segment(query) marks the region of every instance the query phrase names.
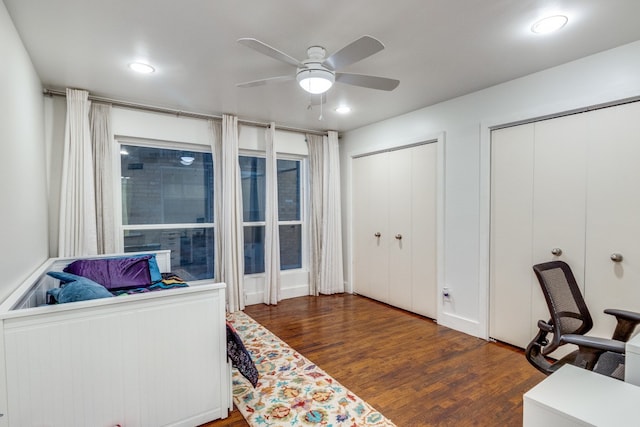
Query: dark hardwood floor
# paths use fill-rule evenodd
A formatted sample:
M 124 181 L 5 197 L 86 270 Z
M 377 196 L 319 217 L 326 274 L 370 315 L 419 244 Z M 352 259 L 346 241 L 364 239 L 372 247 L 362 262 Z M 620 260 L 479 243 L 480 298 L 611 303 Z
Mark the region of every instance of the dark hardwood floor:
M 332 296 L 302 297 L 281 301 L 277 306 L 257 305 L 248 306 L 244 311 L 357 395 L 373 406 L 398 426 L 522 426 L 522 394 L 545 378 L 526 361 L 522 350 L 504 344 L 488 342 L 438 325 L 432 320 L 359 296 L 345 294 Z M 239 411 L 234 409 L 229 418 L 207 424 L 206 427 L 247 426 Z

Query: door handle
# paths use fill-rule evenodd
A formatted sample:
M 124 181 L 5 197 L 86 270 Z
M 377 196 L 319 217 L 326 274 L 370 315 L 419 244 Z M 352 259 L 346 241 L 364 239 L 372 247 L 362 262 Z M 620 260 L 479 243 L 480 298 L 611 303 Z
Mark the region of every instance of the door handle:
M 552 254 L 556 256 L 560 256 L 562 253 L 562 249 L 560 248 L 553 248 L 551 251 Z
M 380 238 L 381 237 L 381 233 L 380 232 L 377 232 L 373 235 L 377 238 Z
M 614 262 L 621 262 L 623 259 L 623 255 L 618 253 L 613 253 L 612 255 L 611 253 L 610 259 Z
M 396 234 L 395 237 L 397 240 L 401 240 L 402 239 L 402 235 L 400 234 Z

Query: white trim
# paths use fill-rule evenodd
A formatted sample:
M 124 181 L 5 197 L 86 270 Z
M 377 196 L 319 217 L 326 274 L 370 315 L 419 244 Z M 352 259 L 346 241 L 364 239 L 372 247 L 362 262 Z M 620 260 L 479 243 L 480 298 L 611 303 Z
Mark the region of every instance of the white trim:
M 114 220 L 115 224 L 114 229 L 116 236 L 114 236 L 115 247 L 115 251 L 120 253 L 124 252 L 124 243 L 122 223 L 123 222 L 122 209 L 122 185 L 121 156 L 120 152 L 123 145 L 114 137 L 113 142 L 115 146 L 115 150 L 112 150 L 113 159 L 112 164 L 113 171 L 112 175 L 113 179 L 113 196 Z
M 123 230 L 154 230 L 177 229 L 192 229 L 207 228 L 211 228 L 215 229 L 215 223 L 169 223 L 167 224 L 133 224 L 121 225 Z
M 211 147 L 209 142 L 206 144 L 201 144 L 178 141 L 149 138 L 136 137 L 123 135 L 114 135 L 114 139 L 121 145 L 129 145 L 152 148 L 159 148 L 176 150 L 193 151 L 211 153 Z
M 478 283 L 478 337 L 489 340 L 489 332 L 490 270 L 490 256 L 491 192 L 491 132 L 492 126 L 482 121 L 480 125 L 479 184 L 479 242 L 478 255 L 479 263 L 478 270 L 479 274 Z
M 455 314 L 447 313 L 446 315 L 442 315 L 443 319 L 437 319 L 438 324 L 476 337 L 480 337 L 481 330 L 481 326 L 479 322 L 473 319 L 466 318 Z
M 437 137 L 437 186 L 436 201 L 437 205 L 436 228 L 436 246 L 437 262 L 436 266 L 437 270 L 437 292 L 436 297 L 438 302 L 437 307 L 437 319 L 444 321 L 447 316 L 444 311 L 442 295 L 443 289 L 446 285 L 445 265 L 445 206 L 446 202 L 445 185 L 445 170 L 446 136 L 445 132 L 441 132 Z

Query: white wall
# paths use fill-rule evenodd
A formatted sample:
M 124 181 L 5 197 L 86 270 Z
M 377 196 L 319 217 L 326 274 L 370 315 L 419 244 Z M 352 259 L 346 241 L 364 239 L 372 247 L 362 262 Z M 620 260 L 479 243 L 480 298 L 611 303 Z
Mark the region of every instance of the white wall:
M 138 138 L 191 144 L 209 151 L 211 144 L 212 136 L 207 120 L 150 112 L 128 108 L 113 107 L 112 112 L 112 131 L 116 137 Z M 50 158 L 51 182 L 57 182 L 59 188 L 66 107 L 66 100 L 62 97 L 47 98 L 45 99 L 46 139 L 52 154 Z M 289 298 L 309 294 L 309 279 L 308 270 L 305 265 L 303 270 L 288 271 L 282 272 L 282 297 Z M 278 153 L 300 156 L 307 156 L 308 150 L 304 135 L 299 133 L 276 130 L 275 146 Z M 241 150 L 264 152 L 265 146 L 264 138 L 265 129 L 260 127 L 239 125 L 239 146 Z M 246 304 L 261 303 L 264 286 L 264 275 L 253 275 L 245 278 Z M 57 242 L 58 199 L 60 194 L 50 206 L 50 215 L 56 222 L 51 224 L 50 239 Z M 57 245 L 52 247 L 52 253 L 57 255 Z
M 445 134 L 446 145 L 444 166 L 445 170 L 444 245 L 444 259 L 439 267 L 444 270 L 444 284 L 449 287 L 452 297 L 450 302 L 439 304 L 438 323 L 487 339 L 488 306 L 489 184 L 489 127 L 640 96 L 640 41 L 633 43 L 502 84 L 346 133 L 341 138 L 341 163 L 346 276 L 351 288 L 351 167 L 352 155 L 402 145 L 408 141 L 426 139 L 441 132 Z
M 4 3 L 0 1 L 0 55 L 2 62 L 0 69 L 0 148 L 2 155 L 2 165 L 0 169 L 0 200 L 2 204 L 0 211 L 0 269 L 2 273 L 0 284 L 0 301 L 4 300 L 25 278 L 48 258 L 47 223 L 48 219 L 47 204 L 47 189 L 45 153 L 42 87 L 38 76 L 9 16 Z

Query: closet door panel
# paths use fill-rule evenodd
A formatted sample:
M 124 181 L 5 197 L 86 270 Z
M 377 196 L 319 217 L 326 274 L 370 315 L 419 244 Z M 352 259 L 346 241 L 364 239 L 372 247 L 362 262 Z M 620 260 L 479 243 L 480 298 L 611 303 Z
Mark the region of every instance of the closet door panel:
M 387 156 L 389 169 L 388 189 L 389 193 L 388 207 L 389 211 L 389 232 L 387 238 L 383 239 L 389 250 L 389 304 L 410 311 L 412 307 L 412 274 L 411 249 L 412 243 L 417 237 L 412 234 L 412 198 L 413 188 L 411 168 L 413 149 L 403 149 L 389 152 Z
M 525 348 L 530 340 L 532 283 L 535 278 L 531 270 L 532 251 L 534 144 L 534 124 L 520 126 L 493 131 L 491 139 L 491 217 L 490 280 L 490 337 Z
M 354 289 L 358 293 L 384 302 L 388 301 L 388 273 L 389 262 L 387 242 L 389 238 L 388 223 L 388 166 L 385 153 L 354 159 L 353 167 L 354 251 Z M 380 233 L 380 237 L 376 237 L 376 233 Z
M 586 300 L 594 321 L 593 335 L 609 337 L 616 323 L 612 317 L 603 313 L 605 308 L 619 308 L 640 312 L 640 102 L 590 112 L 590 130 L 588 192 L 586 279 Z M 622 262 L 612 262 L 611 255 L 615 253 L 623 255 Z
M 412 148 L 411 164 L 413 191 L 412 204 L 411 208 L 412 212 L 411 251 L 413 270 L 412 283 L 412 311 L 431 318 L 437 318 L 437 222 L 437 143 L 431 143 Z
M 533 222 L 533 256 L 532 265 L 553 260 L 562 260 L 570 265 L 580 287 L 584 291 L 585 221 L 586 187 L 586 157 L 589 132 L 587 125 L 589 119 L 583 114 L 578 114 L 535 123 Z M 537 333 L 537 320 L 548 320 L 550 314 L 538 283 L 536 279 L 532 291 L 532 309 L 531 338 Z M 553 254 L 554 249 L 562 251 L 559 255 Z

